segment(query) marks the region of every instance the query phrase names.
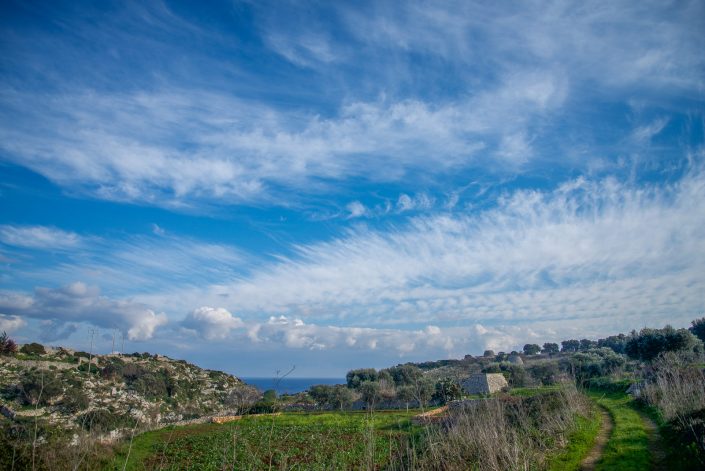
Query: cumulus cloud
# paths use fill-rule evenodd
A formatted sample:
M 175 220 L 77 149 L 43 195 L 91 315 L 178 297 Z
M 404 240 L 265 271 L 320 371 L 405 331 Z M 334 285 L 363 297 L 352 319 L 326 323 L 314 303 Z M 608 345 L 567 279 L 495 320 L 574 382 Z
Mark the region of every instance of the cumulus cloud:
M 82 239 L 78 234 L 56 228 L 43 226 L 28 226 L 0 225 L 0 240 L 5 244 L 14 246 L 34 249 L 57 250 L 64 250 L 78 248 L 82 243 Z
M 152 338 L 157 328 L 167 323 L 167 316 L 163 313 L 156 313 L 146 305 L 128 300 L 115 300 L 100 295 L 99 289 L 79 282 L 59 288 L 36 288 L 32 296 L 13 292 L 0 292 L 0 311 L 24 318 L 27 317 L 51 321 L 55 329 L 63 325 L 63 332 L 70 335 L 72 323 L 85 322 L 104 328 L 118 328 L 124 332 L 130 340 L 146 340 Z
M 229 311 L 223 308 L 216 308 L 204 306 L 189 313 L 181 323 L 181 326 L 186 329 L 197 333 L 208 340 L 227 338 L 232 330 L 243 327 L 243 323 L 241 319 L 233 316 Z
M 4 314 L 0 314 L 0 332 L 13 332 L 23 327 L 27 324 L 23 319 L 18 316 L 8 315 Z

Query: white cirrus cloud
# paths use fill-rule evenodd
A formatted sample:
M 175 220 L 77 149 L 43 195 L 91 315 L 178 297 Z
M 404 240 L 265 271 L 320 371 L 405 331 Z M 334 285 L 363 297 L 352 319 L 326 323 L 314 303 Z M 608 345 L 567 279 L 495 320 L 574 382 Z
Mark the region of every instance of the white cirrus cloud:
M 171 303 L 178 305 L 227 302 L 223 306 L 238 313 L 247 323 L 264 315 L 284 316 L 318 324 L 351 324 L 372 327 L 393 326 L 397 329 L 429 322 L 440 327 L 476 322 L 561 322 L 567 325 L 586 319 L 611 319 L 617 325 L 640 325 L 647 321 L 658 323 L 660 315 L 683 324 L 704 308 L 701 292 L 705 287 L 705 213 L 700 202 L 705 200 L 705 174 L 697 171 L 669 185 L 630 185 L 610 178 L 596 181 L 579 178 L 549 191 L 517 191 L 501 197 L 495 206 L 479 212 L 414 218 L 409 224 L 383 232 L 365 228 L 352 230 L 346 236 L 327 242 L 297 247 L 296 253 L 252 270 L 238 281 L 174 293 L 154 294 L 141 298 L 152 304 Z
M 18 247 L 47 250 L 63 250 L 74 249 L 82 245 L 83 239 L 76 233 L 62 230 L 57 228 L 44 226 L 27 226 L 9 225 L 0 225 L 0 241 L 5 244 Z

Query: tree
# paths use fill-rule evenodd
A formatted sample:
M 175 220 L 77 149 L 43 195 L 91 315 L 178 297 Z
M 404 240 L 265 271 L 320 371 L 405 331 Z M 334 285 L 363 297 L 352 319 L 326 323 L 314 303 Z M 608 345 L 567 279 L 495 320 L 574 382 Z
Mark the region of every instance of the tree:
M 2 335 L 0 335 L 0 355 L 14 355 L 17 351 L 17 345 L 12 339 L 8 337 L 7 333 L 3 331 Z
M 484 357 L 494 357 L 495 355 L 494 351 L 492 350 L 485 350 L 483 354 Z
M 598 343 L 594 341 L 587 339 L 581 339 L 580 342 L 580 350 L 586 350 L 597 347 Z
M 456 399 L 460 399 L 462 396 L 462 389 L 459 384 L 451 379 L 447 378 L 437 383 L 435 387 L 436 391 L 433 397 L 439 400 L 444 403 Z
M 642 329 L 639 333 L 633 332 L 625 347 L 625 351 L 628 356 L 632 358 L 644 361 L 650 361 L 656 358 L 659 354 L 669 351 L 693 351 L 699 344 L 698 339 L 688 329 L 674 329 L 672 326 L 668 325 L 662 329 L 652 329 L 648 328 Z
M 624 354 L 626 345 L 628 338 L 626 335 L 620 333 L 620 334 L 607 337 L 603 339 L 597 339 L 598 347 L 603 348 L 610 348 L 616 353 Z
M 705 317 L 698 319 L 692 321 L 692 327 L 689 328 L 689 331 L 703 342 L 705 343 Z
M 580 342 L 577 340 L 566 340 L 561 342 L 562 347 L 561 350 L 563 352 L 577 352 L 580 347 Z
M 540 346 L 536 344 L 525 344 L 523 348 L 524 353 L 527 355 L 533 355 L 538 354 L 541 350 Z
M 353 391 L 343 385 L 335 385 L 329 398 L 329 404 L 334 408 L 342 410 L 349 407 L 353 402 L 355 398 L 355 395 Z
M 544 343 L 543 346 L 542 353 L 545 353 L 550 355 L 555 354 L 559 352 L 559 345 L 556 343 Z
M 47 353 L 43 345 L 38 343 L 32 343 L 28 344 L 24 344 L 20 350 L 21 353 L 41 355 Z
M 423 376 L 423 373 L 421 369 L 411 364 L 405 364 L 379 371 L 380 379 L 386 374 L 390 376 L 396 386 L 412 385 L 416 383 L 417 380 Z
M 346 375 L 346 380 L 348 388 L 357 389 L 364 382 L 369 381 L 373 382 L 378 380 L 378 374 L 376 370 L 371 368 L 366 369 L 357 369 L 349 371 Z
M 358 389 L 362 397 L 362 399 L 368 406 L 369 409 L 374 408 L 374 403 L 380 399 L 380 386 L 378 382 L 374 381 L 365 381 L 359 384 Z

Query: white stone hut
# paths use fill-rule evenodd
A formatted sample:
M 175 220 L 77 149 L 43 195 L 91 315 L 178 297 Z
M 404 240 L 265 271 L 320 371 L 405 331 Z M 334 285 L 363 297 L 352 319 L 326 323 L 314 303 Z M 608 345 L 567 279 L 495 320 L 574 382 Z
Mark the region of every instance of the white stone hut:
M 518 355 L 510 355 L 509 359 L 508 357 L 508 362 L 512 364 L 519 365 L 523 365 L 524 363 L 523 359 Z
M 499 373 L 482 373 L 473 375 L 465 380 L 461 381 L 461 385 L 467 394 L 491 394 L 500 391 L 504 388 L 508 387 L 508 383 L 503 375 Z

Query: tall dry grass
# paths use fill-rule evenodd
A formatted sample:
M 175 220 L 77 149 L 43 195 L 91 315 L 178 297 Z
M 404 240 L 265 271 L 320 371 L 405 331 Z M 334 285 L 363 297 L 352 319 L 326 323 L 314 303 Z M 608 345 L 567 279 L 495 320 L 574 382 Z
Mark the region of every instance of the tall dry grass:
M 539 469 L 549 453 L 563 447 L 567 441 L 567 435 L 574 425 L 577 414 L 587 415 L 590 409 L 586 399 L 570 384 L 561 390 L 526 398 L 512 397 L 503 397 L 472 401 L 451 409 L 448 420 L 439 427 L 429 428 L 417 449 L 401 452 L 396 469 L 443 470 L 482 470 L 501 471 Z

